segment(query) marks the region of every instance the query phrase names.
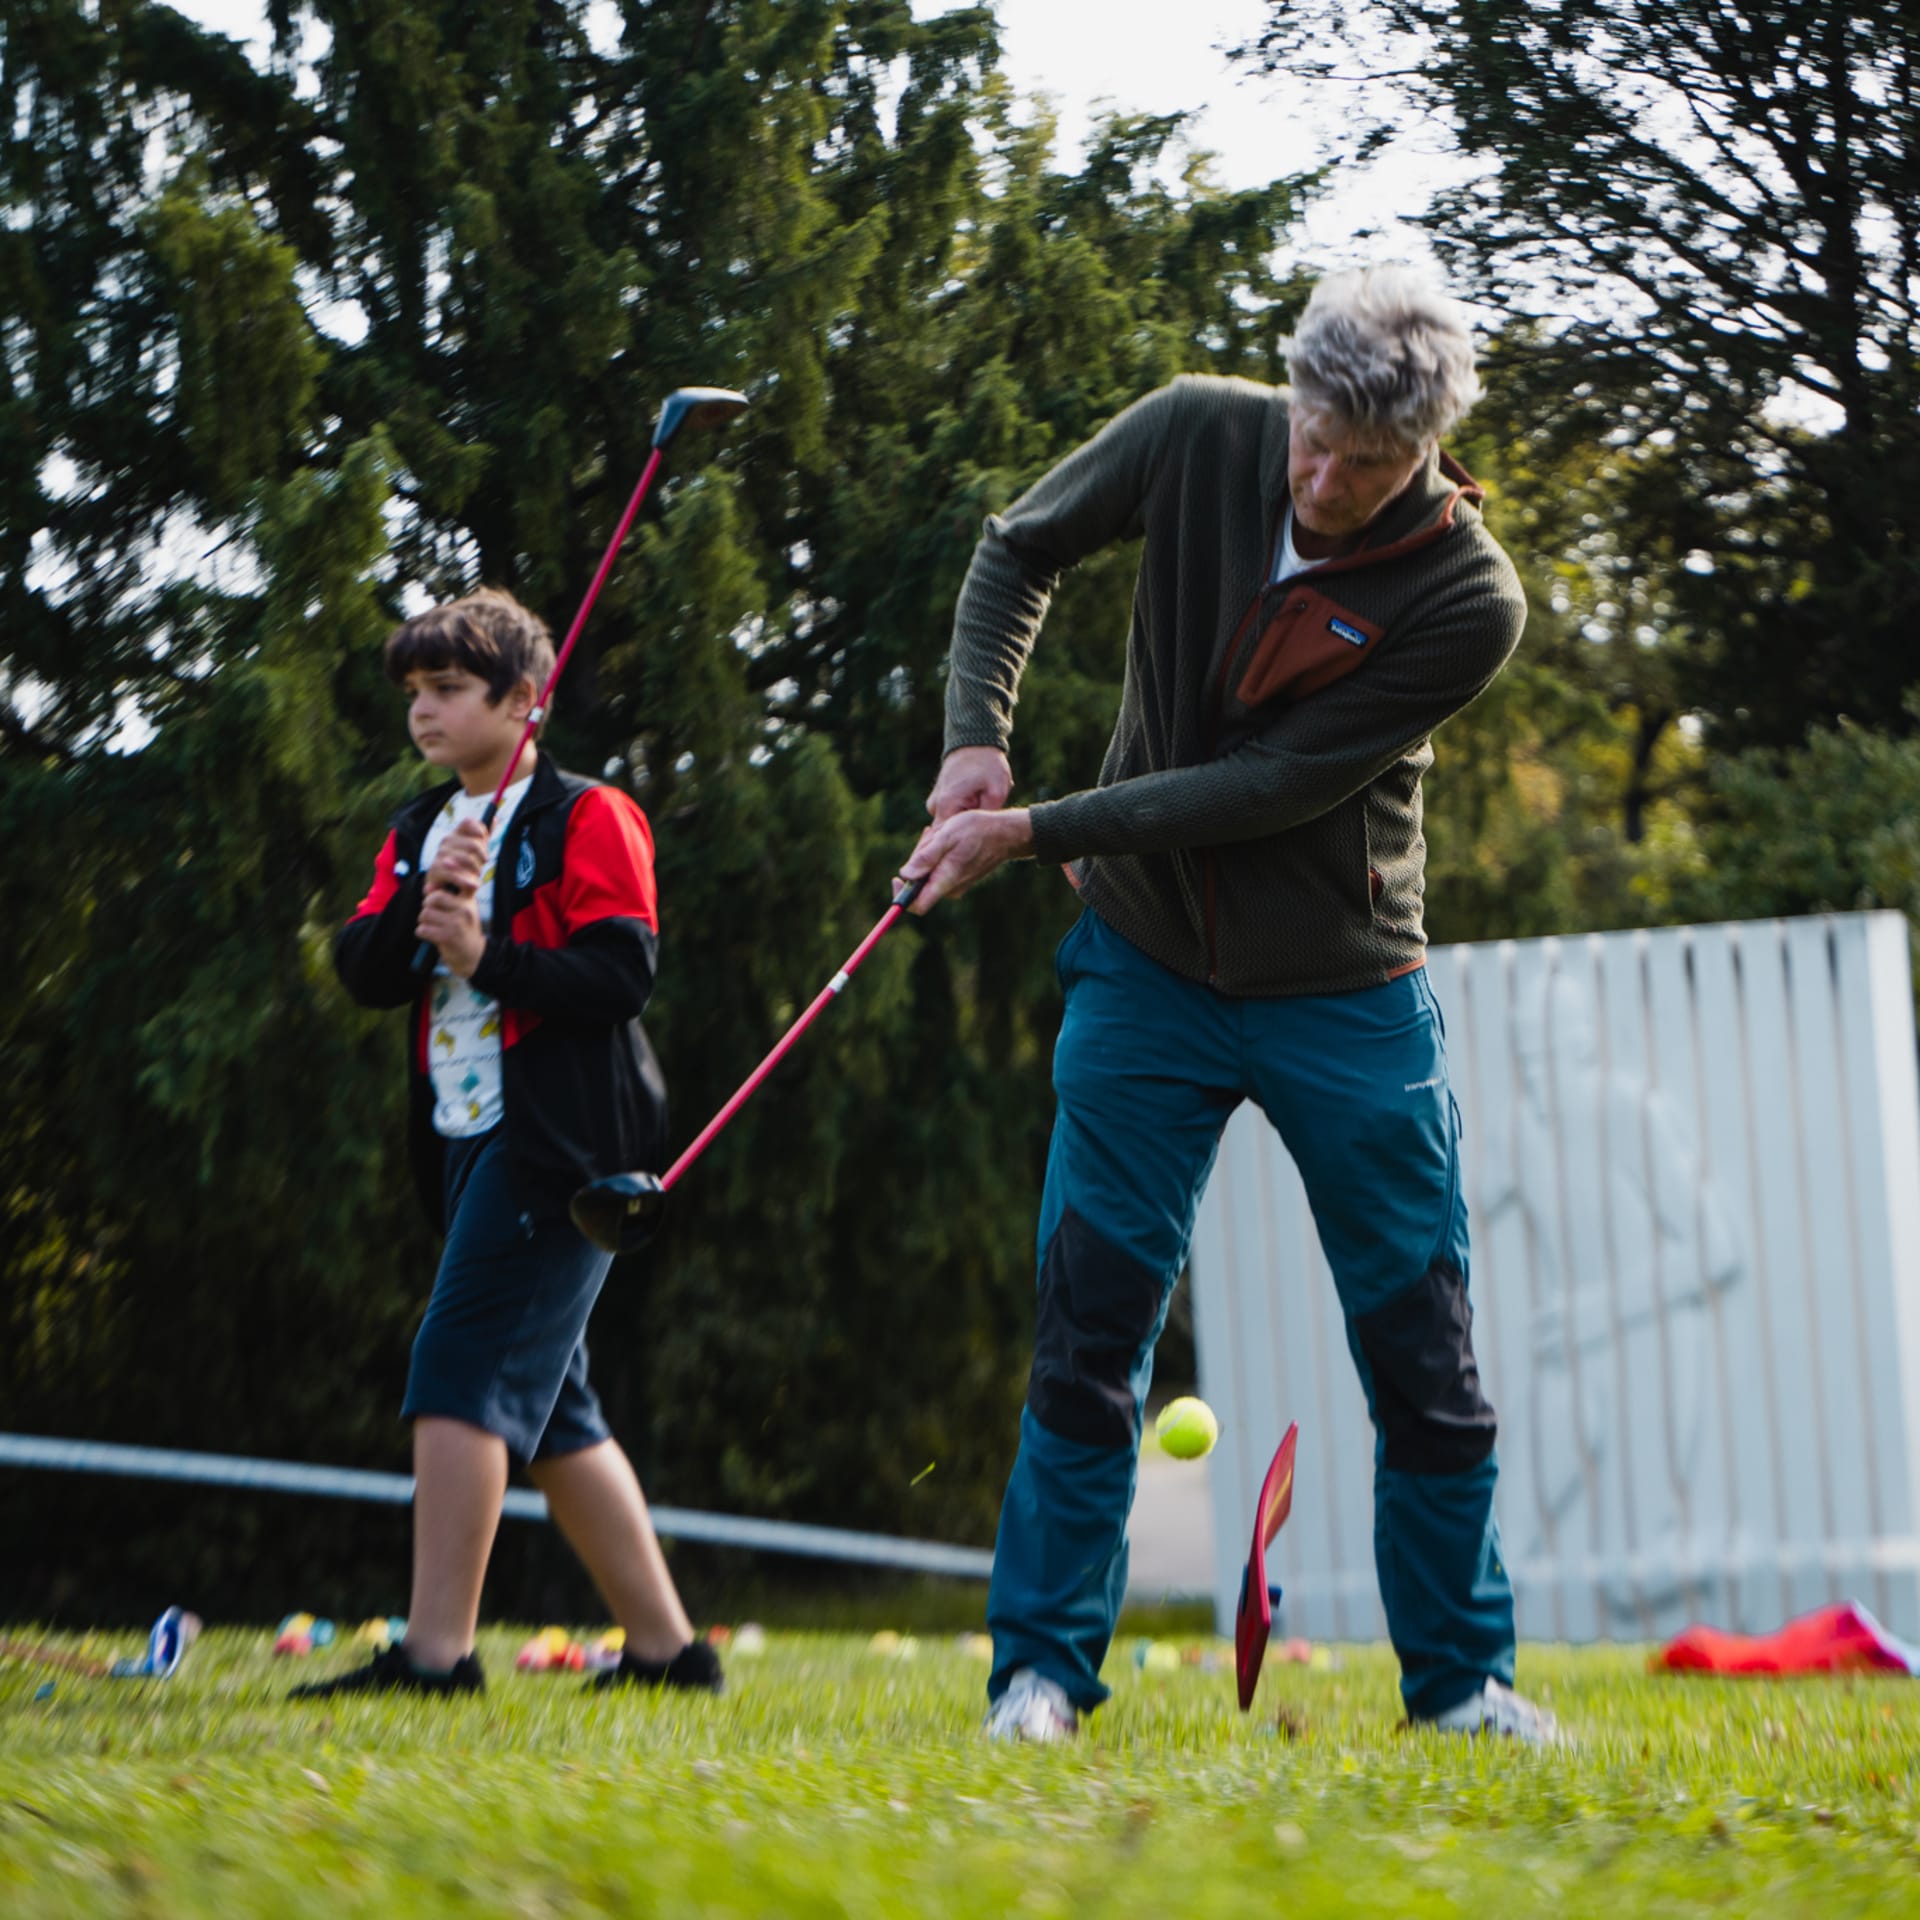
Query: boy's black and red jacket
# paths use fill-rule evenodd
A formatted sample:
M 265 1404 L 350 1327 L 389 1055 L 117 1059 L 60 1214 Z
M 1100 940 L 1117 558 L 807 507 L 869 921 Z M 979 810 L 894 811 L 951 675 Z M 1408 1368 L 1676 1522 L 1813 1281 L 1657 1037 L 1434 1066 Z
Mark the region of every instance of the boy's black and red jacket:
M 509 1161 L 524 1209 L 558 1215 L 579 1185 L 612 1172 L 657 1169 L 667 1140 L 664 1079 L 639 1020 L 655 976 L 658 925 L 651 835 L 645 815 L 626 794 L 559 769 L 543 753 L 496 856 L 490 938 L 470 984 L 501 1004 L 503 1122 Z M 334 941 L 335 968 L 354 999 L 371 1007 L 410 1006 L 408 1153 L 423 1204 L 437 1230 L 444 1225 L 443 1144 L 432 1125 L 434 1098 L 427 1066 L 429 978 L 411 971 L 422 899 L 421 851 L 433 821 L 457 786 L 451 783 L 422 794 L 399 811 L 378 857 L 373 886 Z

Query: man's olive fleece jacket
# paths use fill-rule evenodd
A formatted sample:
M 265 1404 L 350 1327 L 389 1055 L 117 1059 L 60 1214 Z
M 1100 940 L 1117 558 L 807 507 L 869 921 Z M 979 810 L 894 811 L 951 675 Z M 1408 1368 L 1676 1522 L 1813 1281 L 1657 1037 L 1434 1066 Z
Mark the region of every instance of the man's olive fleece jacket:
M 1327 993 L 1373 986 L 1419 965 L 1424 955 L 1421 775 L 1432 762 L 1431 731 L 1485 689 L 1517 646 L 1526 608 L 1516 570 L 1482 524 L 1479 488 L 1438 450 L 1369 528 L 1359 550 L 1266 586 L 1287 496 L 1288 395 L 1246 380 L 1188 375 L 1134 403 L 1000 515 L 989 517 L 957 604 L 946 701 L 946 748 L 1009 745 L 1019 678 L 1061 572 L 1108 543 L 1143 536 L 1120 712 L 1096 788 L 1032 806 L 1034 856 L 1070 866 L 1087 904 L 1120 933 L 1175 972 L 1238 996 Z

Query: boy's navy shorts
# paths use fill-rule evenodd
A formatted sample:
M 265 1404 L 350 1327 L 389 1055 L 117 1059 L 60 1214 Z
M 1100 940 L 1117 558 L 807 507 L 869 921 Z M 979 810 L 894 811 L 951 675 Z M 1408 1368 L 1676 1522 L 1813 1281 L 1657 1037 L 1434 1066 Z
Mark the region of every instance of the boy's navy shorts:
M 611 1437 L 587 1374 L 586 1325 L 612 1261 L 566 1221 L 525 1215 L 514 1198 L 502 1131 L 497 1128 L 480 1137 L 446 1141 L 446 1242 L 426 1313 L 414 1343 L 402 1418 L 441 1417 L 458 1420 L 502 1437 L 512 1457 L 522 1463 L 581 1450 Z

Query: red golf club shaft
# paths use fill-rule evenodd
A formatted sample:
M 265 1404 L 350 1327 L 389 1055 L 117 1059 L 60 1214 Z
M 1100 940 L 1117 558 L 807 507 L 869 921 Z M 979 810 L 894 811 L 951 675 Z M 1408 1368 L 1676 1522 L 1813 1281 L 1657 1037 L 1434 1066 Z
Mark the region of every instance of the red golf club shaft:
M 654 448 L 565 637 L 552 672 L 537 704 L 531 709 L 523 734 L 484 816 L 483 824 L 490 826 L 517 771 L 522 754 L 544 718 L 557 684 L 630 528 L 650 488 L 663 457 L 663 448 Z
M 660 1179 L 661 1191 L 670 1189 L 741 1108 L 820 1013 L 845 987 L 871 950 L 893 926 L 918 893 L 923 881 L 911 882 L 828 983 L 800 1015 L 753 1072 Z
M 517 774 L 521 758 L 543 720 L 557 684 L 629 530 L 647 494 L 663 458 L 664 448 L 654 447 L 627 506 L 608 543 L 598 567 L 569 628 L 549 679 L 529 715 L 522 735 L 481 818 L 482 830 L 490 830 L 508 789 Z M 430 942 L 422 941 L 416 950 L 412 968 L 417 975 L 431 971 L 437 952 Z

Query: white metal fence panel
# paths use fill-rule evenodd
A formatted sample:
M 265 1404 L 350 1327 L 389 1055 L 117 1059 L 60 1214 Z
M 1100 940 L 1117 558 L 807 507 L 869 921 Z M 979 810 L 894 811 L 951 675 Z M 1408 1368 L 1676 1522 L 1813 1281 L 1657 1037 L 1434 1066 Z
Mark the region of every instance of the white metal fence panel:
M 1428 959 L 1464 1120 L 1477 1358 L 1501 1422 L 1499 1513 L 1524 1637 L 1580 1640 L 1662 1637 L 1697 1619 L 1757 1631 L 1830 1599 L 1859 1598 L 1900 1634 L 1920 1636 L 1920 1094 L 1906 921 L 1877 913 L 1435 948 Z M 1213 1468 L 1216 1609 L 1229 1629 L 1261 1474 L 1289 1418 L 1302 1424 L 1295 1509 L 1269 1569 L 1284 1587 L 1287 1631 L 1364 1639 L 1384 1634 L 1371 1548 L 1372 1440 L 1339 1309 L 1296 1170 L 1260 1111 L 1248 1104 L 1232 1119 L 1196 1228 L 1191 1267 L 1202 1390 L 1222 1419 Z

